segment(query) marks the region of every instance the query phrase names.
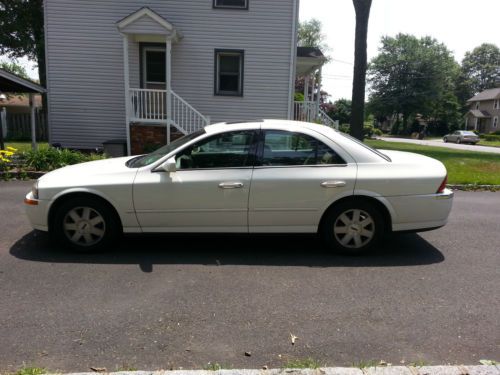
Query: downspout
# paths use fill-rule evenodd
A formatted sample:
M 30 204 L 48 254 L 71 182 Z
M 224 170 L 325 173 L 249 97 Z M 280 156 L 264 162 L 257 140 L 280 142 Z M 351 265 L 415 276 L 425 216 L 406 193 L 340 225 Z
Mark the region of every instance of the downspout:
M 293 103 L 295 87 L 296 62 L 297 48 L 297 34 L 298 14 L 299 0 L 293 0 L 293 9 L 292 32 L 291 44 L 290 63 L 289 90 L 288 113 L 287 112 L 288 119 L 293 119 Z
M 48 9 L 48 0 L 44 0 L 43 3 L 44 29 L 44 39 L 45 47 L 44 45 L 45 60 L 46 90 L 45 96 L 46 100 L 46 108 L 42 108 L 45 110 L 45 118 L 47 123 L 48 133 L 48 140 L 49 146 L 53 141 L 52 129 L 50 117 L 51 116 L 50 105 L 50 96 L 51 90 L 50 90 L 49 67 L 49 63 L 48 32 Z M 42 105 L 45 104 L 42 100 Z

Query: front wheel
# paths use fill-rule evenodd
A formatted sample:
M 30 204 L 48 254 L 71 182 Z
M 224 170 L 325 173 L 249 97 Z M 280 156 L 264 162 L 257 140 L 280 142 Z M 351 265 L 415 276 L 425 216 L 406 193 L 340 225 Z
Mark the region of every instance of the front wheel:
M 112 208 L 107 204 L 99 200 L 85 197 L 80 197 L 64 202 L 56 211 L 50 230 L 52 236 L 61 246 L 80 252 L 92 252 L 101 250 L 113 243 L 118 237 L 121 232 L 119 222 Z
M 327 245 L 335 251 L 341 253 L 349 255 L 356 255 L 367 251 L 372 248 L 382 237 L 385 229 L 383 217 L 374 205 L 368 202 L 351 202 L 353 201 L 339 204 L 328 211 L 323 221 L 320 229 L 320 233 Z
M 447 143 L 448 142 L 448 138 L 446 137 L 443 138 L 444 143 Z

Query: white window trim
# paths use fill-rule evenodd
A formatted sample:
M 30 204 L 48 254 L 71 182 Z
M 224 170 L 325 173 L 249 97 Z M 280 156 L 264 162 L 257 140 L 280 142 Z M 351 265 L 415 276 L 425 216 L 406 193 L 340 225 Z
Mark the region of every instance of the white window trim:
M 147 81 L 147 72 L 146 53 L 149 51 L 167 52 L 165 47 L 155 46 L 144 46 L 142 49 L 142 57 L 141 55 L 142 63 L 142 85 L 145 89 L 149 83 L 155 85 L 153 84 L 159 85 L 166 84 L 166 82 L 165 81 L 161 82 Z
M 216 63 L 215 72 L 215 86 L 214 95 L 219 96 L 232 96 L 243 97 L 243 87 L 244 77 L 243 79 L 244 71 L 244 50 L 233 50 L 215 49 L 215 65 Z M 226 91 L 220 89 L 220 55 L 233 56 L 237 56 L 240 58 L 239 65 L 238 79 L 238 83 L 239 91 Z
M 498 116 L 495 116 L 493 120 L 493 128 L 497 128 L 498 124 Z
M 480 103 L 478 100 L 476 103 L 476 108 L 474 109 L 478 110 L 479 108 Z

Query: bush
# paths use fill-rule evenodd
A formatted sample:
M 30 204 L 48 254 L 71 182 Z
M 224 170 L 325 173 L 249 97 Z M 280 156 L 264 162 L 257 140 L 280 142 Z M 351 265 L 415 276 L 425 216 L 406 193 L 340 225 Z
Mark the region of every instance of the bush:
M 85 154 L 80 152 L 67 149 L 59 149 L 50 147 L 46 149 L 30 150 L 22 153 L 20 158 L 23 165 L 26 169 L 30 169 L 38 171 L 49 171 L 69 165 L 95 160 L 104 159 L 105 155 L 91 154 Z
M 492 133 L 490 134 L 492 135 L 500 135 L 500 130 L 498 130 L 496 131 Z
M 492 134 L 484 134 L 486 135 L 482 135 L 481 139 L 482 138 L 487 141 L 499 141 L 500 143 L 500 135 Z
M 299 92 L 295 92 L 294 97 L 294 101 L 301 102 L 305 101 L 304 100 L 304 94 Z

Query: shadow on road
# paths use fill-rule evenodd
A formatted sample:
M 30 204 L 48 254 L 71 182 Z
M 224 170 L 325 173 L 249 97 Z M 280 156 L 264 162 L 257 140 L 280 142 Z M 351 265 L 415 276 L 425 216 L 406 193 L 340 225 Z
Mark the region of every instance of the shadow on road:
M 444 258 L 441 252 L 423 238 L 416 234 L 393 235 L 368 255 L 352 257 L 332 254 L 315 235 L 176 235 L 127 235 L 116 247 L 101 253 L 91 254 L 80 254 L 56 248 L 49 242 L 47 233 L 32 231 L 19 240 L 11 247 L 10 252 L 15 257 L 26 260 L 42 262 L 61 263 L 110 264 L 138 264 L 143 272 L 152 272 L 154 264 L 197 264 L 213 266 L 234 265 L 291 266 L 322 267 L 379 267 L 424 265 L 442 262 Z

